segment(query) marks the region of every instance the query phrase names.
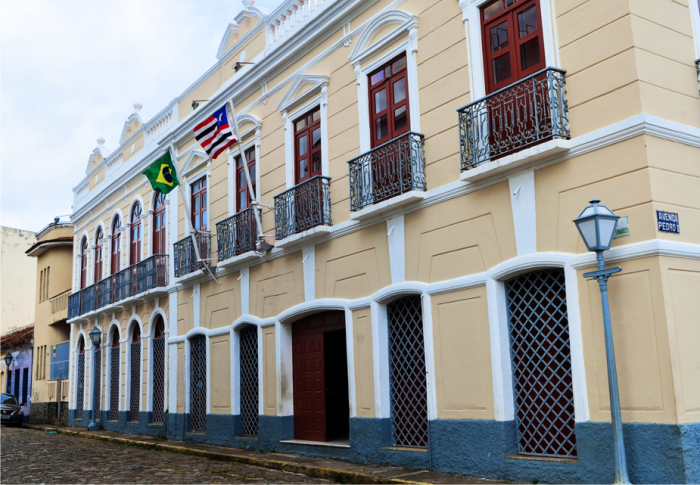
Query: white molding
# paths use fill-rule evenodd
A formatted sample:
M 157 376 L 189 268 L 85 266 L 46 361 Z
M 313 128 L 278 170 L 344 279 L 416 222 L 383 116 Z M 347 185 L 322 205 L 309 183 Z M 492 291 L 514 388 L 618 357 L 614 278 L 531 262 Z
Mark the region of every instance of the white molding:
M 186 156 L 186 160 L 179 174 L 182 179 L 180 183 L 190 182 L 190 179 L 201 174 L 194 172 L 196 172 L 209 163 L 210 160 L 208 155 L 203 150 L 193 147 L 177 157 L 178 161 L 182 158 Z
M 403 214 L 387 220 L 386 224 L 390 262 L 391 274 L 391 280 L 393 284 L 405 282 L 405 241 L 404 218 Z
M 297 247 L 302 244 L 307 244 L 316 239 L 324 236 L 332 232 L 332 226 L 327 226 L 318 226 L 289 236 L 283 239 L 276 241 L 275 247 L 279 248 L 286 247 Z
M 318 74 L 298 74 L 292 82 L 286 93 L 280 102 L 277 107 L 280 112 L 288 111 L 292 109 L 296 106 L 310 99 L 311 97 L 320 93 L 323 87 L 327 87 L 331 76 Z M 311 84 L 311 86 L 303 91 L 299 89 L 306 84 Z
M 201 317 L 200 313 L 201 307 L 200 294 L 200 283 L 195 283 L 192 288 L 192 295 L 191 295 L 193 306 L 193 325 L 195 329 L 200 328 L 201 323 L 200 321 Z
M 402 10 L 393 9 L 386 10 L 375 16 L 367 22 L 356 42 L 349 59 L 352 65 L 359 64 L 376 55 L 398 40 L 409 31 L 418 27 L 419 16 Z M 371 45 L 371 42 L 377 33 L 391 25 L 397 25 L 396 29 L 381 39 Z
M 536 196 L 534 171 L 528 171 L 514 176 L 509 179 L 509 188 L 516 241 L 517 253 L 520 256 L 537 252 L 536 213 Z
M 567 311 L 567 317 L 569 329 L 571 362 L 575 418 L 575 422 L 588 422 L 590 417 L 585 366 L 584 350 L 580 309 L 580 304 L 577 273 L 576 269 L 570 266 L 564 267 L 565 276 Z
M 700 58 L 700 6 L 697 1 L 689 0 L 689 9 L 691 20 L 691 24 L 693 33 L 695 52 L 695 57 L 696 59 Z
M 489 336 L 491 355 L 492 379 L 494 406 L 494 420 L 499 421 L 511 421 L 514 417 L 514 409 L 510 347 L 508 329 L 504 283 L 494 279 L 488 279 L 486 283 L 489 324 Z
M 304 283 L 304 288 L 305 300 L 306 302 L 314 300 L 316 295 L 315 286 L 315 245 L 302 247 L 302 259 Z
M 421 295 L 422 318 L 423 322 L 424 345 L 426 372 L 427 410 L 428 420 L 433 420 L 437 419 L 437 388 L 436 384 L 437 376 L 435 362 L 435 349 L 432 316 L 431 296 L 427 294 Z
M 486 95 L 486 84 L 485 80 L 481 21 L 480 8 L 491 0 L 460 0 L 459 5 L 462 11 L 462 17 L 465 29 L 468 57 L 471 94 L 472 100 L 478 100 Z M 554 12 L 552 0 L 540 0 L 540 13 L 543 30 L 543 38 L 546 66 L 560 67 L 558 44 L 554 19 Z
M 348 308 L 344 309 L 345 323 L 346 347 L 346 352 L 348 375 L 348 388 L 349 410 L 350 418 L 356 417 L 356 380 L 355 369 L 354 346 L 354 323 L 352 317 L 352 311 Z
M 250 294 L 250 271 L 249 267 L 245 267 L 240 269 L 240 277 L 241 299 L 241 310 L 243 316 L 249 314 Z
M 426 192 L 418 190 L 412 190 L 383 201 L 369 205 L 358 211 L 350 212 L 349 218 L 353 221 L 375 220 L 395 211 L 399 208 L 419 202 L 425 198 Z
M 238 34 L 240 30 L 238 22 L 234 21 L 229 23 L 225 31 L 216 54 L 217 59 L 220 61 L 228 54 L 229 50 L 226 48 L 230 39 L 233 34 Z M 238 45 L 239 39 L 237 39 L 232 46 L 232 48 Z M 250 29 L 253 30 L 258 30 L 256 29 Z M 230 49 L 232 51 L 235 49 Z

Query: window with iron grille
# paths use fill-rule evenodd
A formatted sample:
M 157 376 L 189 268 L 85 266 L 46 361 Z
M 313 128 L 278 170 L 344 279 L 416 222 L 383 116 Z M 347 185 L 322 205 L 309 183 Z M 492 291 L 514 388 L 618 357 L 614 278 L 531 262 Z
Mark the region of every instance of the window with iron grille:
M 571 358 L 564 271 L 559 269 L 548 269 L 524 274 L 507 281 L 505 285 L 506 292 L 515 403 L 515 416 L 519 454 L 546 456 L 573 457 L 577 456 L 576 447 L 574 401 L 571 368 Z
M 130 346 L 131 354 L 130 362 L 131 366 L 130 373 L 130 396 L 129 421 L 139 421 L 140 401 L 140 384 L 141 362 L 141 345 L 140 330 L 138 325 L 134 325 L 133 336 Z
M 95 420 L 100 420 L 101 398 L 101 373 L 102 369 L 101 348 L 98 347 L 94 354 L 95 390 L 95 399 L 94 406 Z
M 259 394 L 258 351 L 258 342 L 257 327 L 251 325 L 241 330 L 239 335 L 240 351 L 240 412 L 242 432 L 242 436 L 258 436 Z
M 164 385 L 165 363 L 165 339 L 163 318 L 159 316 L 156 321 L 155 329 L 155 333 L 153 341 L 153 374 L 152 378 L 153 394 L 153 423 L 164 423 Z
M 206 433 L 206 395 L 207 391 L 206 374 L 206 336 L 199 335 L 190 339 L 190 365 L 191 369 L 190 388 L 190 409 L 191 431 L 199 433 Z
M 113 337 L 113 341 L 111 349 L 110 361 L 110 415 L 109 419 L 115 421 L 119 420 L 119 363 L 120 353 L 118 337 Z
M 390 388 L 392 435 L 394 446 L 425 447 L 428 442 L 427 389 L 421 297 L 415 295 L 402 298 L 387 305 L 389 356 Z
M 79 344 L 79 348 L 78 363 L 76 371 L 76 396 L 75 419 L 79 421 L 83 420 L 84 396 L 85 368 L 85 357 L 84 342 L 81 336 Z

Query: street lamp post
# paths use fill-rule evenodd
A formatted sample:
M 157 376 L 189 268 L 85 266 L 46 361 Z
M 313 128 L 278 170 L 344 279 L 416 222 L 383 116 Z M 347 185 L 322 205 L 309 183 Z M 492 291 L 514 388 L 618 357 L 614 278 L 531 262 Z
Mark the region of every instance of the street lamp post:
M 605 269 L 604 251 L 610 249 L 615 231 L 616 224 L 619 217 L 595 197 L 574 222 L 589 251 L 596 251 L 598 270 L 584 274 L 584 278 L 592 278 L 598 282 L 601 293 L 606 351 L 606 357 L 613 432 L 613 440 L 616 471 L 615 483 L 630 483 L 627 470 L 617 377 L 607 286 L 608 278 L 613 274 L 622 271 L 621 266 Z
M 96 422 L 95 414 L 100 411 L 95 409 L 97 398 L 97 394 L 101 390 L 96 389 L 97 383 L 97 372 L 99 372 L 95 365 L 95 355 L 101 339 L 101 331 L 96 323 L 89 334 L 92 343 L 93 351 L 92 359 L 93 365 L 93 398 L 91 420 L 88 426 L 88 431 L 95 431 L 99 429 L 99 427 Z
M 6 382 L 9 382 L 11 369 L 10 368 L 11 364 L 13 360 L 13 356 L 11 352 L 8 351 L 5 355 L 4 360 L 6 364 L 7 368 L 7 373 Z M 9 393 L 9 386 L 8 384 L 8 389 L 5 390 Z

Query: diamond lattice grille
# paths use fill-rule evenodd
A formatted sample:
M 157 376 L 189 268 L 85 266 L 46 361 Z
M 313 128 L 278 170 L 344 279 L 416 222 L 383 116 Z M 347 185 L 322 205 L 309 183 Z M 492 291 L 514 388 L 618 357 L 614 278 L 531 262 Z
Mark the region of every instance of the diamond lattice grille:
M 120 356 L 119 347 L 111 347 L 110 366 L 110 415 L 109 419 L 116 421 L 119 419 L 119 359 Z
M 94 411 L 96 420 L 100 420 L 101 398 L 101 376 L 102 370 L 101 353 L 101 349 L 97 349 L 95 353 L 94 359 L 95 359 L 95 400 Z
M 85 354 L 80 352 L 78 359 L 77 377 L 76 381 L 77 387 L 76 398 L 75 419 L 79 421 L 83 419 L 84 399 L 85 370 Z
M 140 388 L 141 356 L 141 342 L 135 342 L 130 344 L 131 346 L 131 361 L 130 384 L 130 400 L 129 421 L 139 421 L 140 399 Z
M 165 351 L 165 338 L 153 338 L 153 423 L 163 423 L 164 417 L 164 385 Z
M 518 450 L 520 454 L 551 456 L 576 457 L 575 423 L 571 368 L 571 359 L 564 272 L 560 270 L 542 270 L 521 275 L 506 282 L 507 302 L 516 414 L 515 418 L 518 437 Z
M 253 326 L 249 326 L 240 331 L 240 402 L 241 410 L 240 410 L 242 433 L 243 436 L 258 436 L 259 387 L 258 358 L 258 346 L 257 327 Z
M 191 432 L 206 433 L 206 338 L 203 336 L 195 336 L 190 341 L 191 369 L 190 391 L 191 401 L 190 406 Z
M 428 443 L 427 397 L 426 373 L 421 296 L 408 296 L 387 305 L 388 321 L 389 357 L 392 434 L 394 446 L 425 447 Z

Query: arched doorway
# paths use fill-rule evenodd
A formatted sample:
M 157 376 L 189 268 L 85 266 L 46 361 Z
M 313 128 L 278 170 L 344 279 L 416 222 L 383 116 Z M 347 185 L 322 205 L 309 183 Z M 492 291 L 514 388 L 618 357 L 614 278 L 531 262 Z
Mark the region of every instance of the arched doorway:
M 85 368 L 85 339 L 80 335 L 78 346 L 78 358 L 76 372 L 76 397 L 75 416 L 75 420 L 82 421 L 83 417 L 84 403 Z
M 258 344 L 258 327 L 252 325 L 248 325 L 239 331 L 240 381 L 240 408 L 241 430 L 242 436 L 258 436 L 259 412 L 259 385 Z
M 207 392 L 206 361 L 206 354 L 207 350 L 206 339 L 205 335 L 195 335 L 190 340 L 190 431 L 196 433 L 206 433 Z
M 110 408 L 109 420 L 118 421 L 119 417 L 119 399 L 120 357 L 120 349 L 119 334 L 115 325 L 113 326 L 110 339 L 111 344 L 110 349 Z
M 141 363 L 141 332 L 138 324 L 134 321 L 132 332 L 130 347 L 130 391 L 129 414 L 128 421 L 133 422 L 139 421 L 140 403 Z
M 153 403 L 153 423 L 164 423 L 164 401 L 165 361 L 165 344 L 164 323 L 162 315 L 158 315 L 155 320 L 155 326 L 153 342 L 153 370 L 152 381 Z
M 317 441 L 347 441 L 349 437 L 349 409 L 348 378 L 345 323 L 345 316 L 343 311 L 330 311 L 309 316 L 293 323 L 292 328 L 294 396 L 294 438 L 298 440 Z

